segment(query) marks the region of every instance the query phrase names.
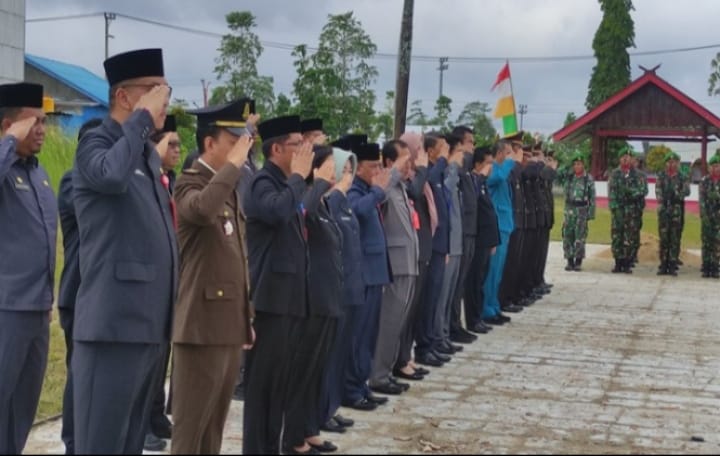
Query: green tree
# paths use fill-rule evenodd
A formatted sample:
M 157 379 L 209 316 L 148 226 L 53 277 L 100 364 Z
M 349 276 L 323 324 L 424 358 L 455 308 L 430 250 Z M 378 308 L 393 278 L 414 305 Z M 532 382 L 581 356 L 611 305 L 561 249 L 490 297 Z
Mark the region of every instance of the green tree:
M 386 91 L 385 104 L 383 111 L 377 113 L 373 128 L 369 135 L 373 140 L 377 140 L 379 137 L 383 137 L 386 141 L 393 138 L 394 118 L 394 111 L 395 91 Z
M 297 77 L 294 83 L 294 94 L 298 102 L 298 113 L 304 117 L 319 117 L 323 119 L 326 132 L 331 138 L 350 131 L 358 130 L 370 132 L 375 118 L 374 112 L 375 94 L 371 87 L 378 75 L 377 69 L 369 63 L 377 48 L 352 12 L 330 16 L 320 35 L 318 49 L 311 55 L 305 45 L 297 46 L 293 52 Z
M 475 101 L 466 104 L 456 120 L 455 125 L 465 125 L 471 127 L 474 132 L 475 140 L 477 145 L 484 145 L 491 144 L 494 140 L 497 133 L 488 115 L 491 109 L 487 103 Z
M 713 60 L 712 58 L 711 65 L 712 73 L 710 74 L 709 81 L 709 85 L 708 92 L 709 96 L 715 96 L 720 95 L 720 54 L 719 52 Z
M 635 47 L 634 38 L 635 38 L 634 23 L 630 13 L 634 10 L 632 0 L 598 0 L 603 13 L 603 17 L 593 41 L 593 49 L 597 62 L 593 69 L 586 101 L 587 110 L 591 110 L 628 85 L 631 81 L 631 72 L 628 48 Z M 609 169 L 617 166 L 619 160 L 618 153 L 628 143 L 620 140 L 611 140 L 607 142 L 608 163 Z
M 187 113 L 189 106 L 186 100 L 180 99 L 176 99 L 168 109 L 168 113 L 174 115 L 176 119 L 177 130 L 181 143 L 181 164 L 189 153 L 197 149 L 196 136 L 195 137 L 196 125 L 196 117 Z
M 276 100 L 274 113 L 272 114 L 275 116 L 282 116 L 289 115 L 294 113 L 295 108 L 292 104 L 292 101 L 284 94 L 282 93 L 278 95 Z
M 627 49 L 635 46 L 634 40 L 635 36 L 633 20 L 630 13 L 634 8 L 631 0 L 599 0 L 603 16 L 602 20 L 593 40 L 593 49 L 597 62 L 592 72 L 586 103 L 587 110 L 592 110 L 611 96 L 628 85 L 631 77 L 630 58 Z
M 430 124 L 430 120 L 424 112 L 422 108 L 422 100 L 414 100 L 411 105 L 408 116 L 407 121 L 408 125 L 415 125 L 420 126 L 423 133 Z
M 230 32 L 222 37 L 221 44 L 219 49 L 220 55 L 216 59 L 215 75 L 223 83 L 212 90 L 210 104 L 217 104 L 227 102 L 245 96 L 255 100 L 258 112 L 267 116 L 274 111 L 275 99 L 273 89 L 273 77 L 259 75 L 257 68 L 257 62 L 263 51 L 263 47 L 258 36 L 252 31 L 256 26 L 255 17 L 249 11 L 237 11 L 227 14 L 226 19 Z
M 451 125 L 449 121 L 449 117 L 452 111 L 452 106 L 451 108 L 452 100 L 448 97 L 442 94 L 436 101 L 434 109 L 435 113 L 435 117 L 431 120 L 431 124 L 435 125 L 442 130 L 446 130 L 451 128 Z
M 588 164 L 591 162 L 591 141 L 586 139 L 578 143 L 574 143 L 564 142 L 556 143 L 549 138 L 546 145 L 547 149 L 554 151 L 554 155 L 562 167 L 572 166 L 571 158 L 578 153 L 582 154 L 585 159 L 585 163 Z M 569 125 L 577 120 L 577 115 L 573 112 L 567 113 L 563 126 Z

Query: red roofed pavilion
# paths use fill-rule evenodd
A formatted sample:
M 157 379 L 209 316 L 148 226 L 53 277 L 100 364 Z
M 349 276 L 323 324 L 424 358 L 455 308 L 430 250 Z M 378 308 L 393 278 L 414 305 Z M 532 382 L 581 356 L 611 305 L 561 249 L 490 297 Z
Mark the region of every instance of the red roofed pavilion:
M 703 171 L 706 172 L 707 162 L 707 144 L 712 136 L 720 137 L 720 119 L 708 110 L 656 74 L 658 66 L 650 70 L 640 67 L 645 71 L 642 76 L 595 108 L 554 134 L 552 139 L 558 141 L 578 142 L 588 137 L 592 138 L 592 175 L 597 179 L 601 179 L 607 167 L 607 141 L 611 139 L 646 141 L 687 142 L 699 142 L 702 146 Z

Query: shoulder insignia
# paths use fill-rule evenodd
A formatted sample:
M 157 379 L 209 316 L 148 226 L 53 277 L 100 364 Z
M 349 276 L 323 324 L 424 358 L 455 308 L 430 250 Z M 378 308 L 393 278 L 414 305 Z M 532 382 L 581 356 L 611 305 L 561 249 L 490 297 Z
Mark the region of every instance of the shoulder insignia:
M 183 170 L 183 174 L 191 175 L 195 175 L 199 174 L 199 171 L 195 169 L 191 168 L 187 168 L 189 169 Z

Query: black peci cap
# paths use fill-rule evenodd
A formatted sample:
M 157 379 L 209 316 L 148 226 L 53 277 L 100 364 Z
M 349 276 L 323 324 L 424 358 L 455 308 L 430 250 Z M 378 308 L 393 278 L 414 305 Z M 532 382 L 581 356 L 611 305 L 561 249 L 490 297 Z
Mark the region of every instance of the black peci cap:
M 303 134 L 312 131 L 323 131 L 323 123 L 322 119 L 318 118 L 313 118 L 311 119 L 306 119 L 301 121 L 301 131 Z
M 354 147 L 352 151 L 357 157 L 358 162 L 365 161 L 380 161 L 380 149 L 379 144 L 375 143 L 370 143 L 368 144 L 359 144 Z
M 355 147 L 360 145 L 367 144 L 368 137 L 364 134 L 348 134 L 343 136 L 331 143 L 331 146 L 347 151 L 352 151 Z
M 31 108 L 43 108 L 43 86 L 38 84 L 28 83 L 19 83 L 0 85 L 0 108 L 20 108 L 24 107 Z
M 167 115 L 166 118 L 162 131 L 163 133 L 172 132 L 176 132 L 177 130 L 177 126 L 176 119 L 175 115 Z
M 269 140 L 275 138 L 285 136 L 294 133 L 301 133 L 301 124 L 299 116 L 292 115 L 274 118 L 263 122 L 258 125 L 258 132 L 263 141 Z
M 164 77 L 164 70 L 162 49 L 142 49 L 119 54 L 111 57 L 104 61 L 104 66 L 106 75 L 109 85 L 113 86 L 121 82 L 142 77 Z

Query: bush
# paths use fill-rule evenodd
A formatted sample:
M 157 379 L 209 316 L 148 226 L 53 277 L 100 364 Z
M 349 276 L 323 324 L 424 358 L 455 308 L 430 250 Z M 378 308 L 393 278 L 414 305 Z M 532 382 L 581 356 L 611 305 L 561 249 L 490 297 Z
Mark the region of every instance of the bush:
M 46 132 L 44 144 L 38 158 L 41 164 L 47 172 L 50 178 L 51 184 L 57 195 L 58 188 L 63 175 L 73 167 L 74 160 L 77 147 L 77 139 L 64 134 L 57 126 L 48 126 Z
M 653 146 L 649 149 L 646 162 L 646 168 L 654 173 L 658 173 L 665 169 L 665 157 L 667 153 L 671 152 L 671 149 L 664 145 L 659 145 L 657 146 Z

